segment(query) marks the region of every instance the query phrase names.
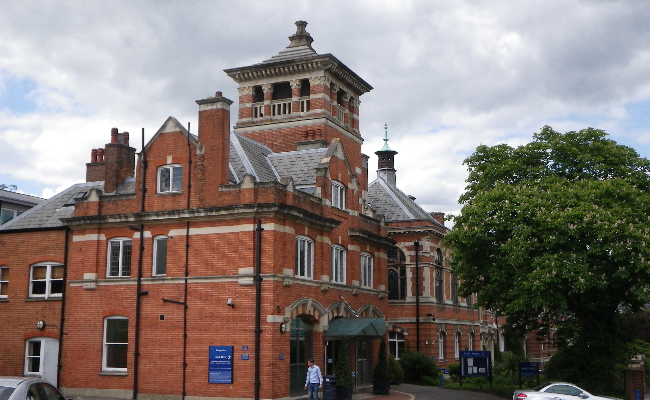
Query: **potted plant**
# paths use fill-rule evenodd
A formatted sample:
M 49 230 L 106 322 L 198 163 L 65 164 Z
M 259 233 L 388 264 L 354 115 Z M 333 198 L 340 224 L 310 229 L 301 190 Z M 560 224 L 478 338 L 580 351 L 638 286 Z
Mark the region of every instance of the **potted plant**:
M 349 365 L 349 358 L 346 338 L 343 336 L 341 343 L 335 368 L 336 384 L 336 400 L 350 400 L 352 396 L 354 381 Z
M 388 361 L 387 359 L 386 344 L 384 338 L 381 336 L 377 363 L 374 368 L 373 373 L 373 393 L 377 395 L 388 395 L 390 390 L 391 379 Z

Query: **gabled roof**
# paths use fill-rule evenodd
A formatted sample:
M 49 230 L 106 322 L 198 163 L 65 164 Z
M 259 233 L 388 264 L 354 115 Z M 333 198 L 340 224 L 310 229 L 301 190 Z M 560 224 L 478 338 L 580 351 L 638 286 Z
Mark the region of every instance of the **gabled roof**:
M 368 195 L 368 201 L 371 207 L 379 214 L 383 214 L 387 222 L 410 221 L 428 221 L 437 226 L 444 227 L 427 212 L 399 189 L 390 187 L 383 179 L 378 178 L 369 184 Z
M 190 134 L 184 126 L 174 117 L 170 116 L 154 135 L 147 143 L 145 146 L 145 151 L 148 149 L 160 134 L 170 132 L 181 132 L 185 137 L 189 136 L 189 141 L 197 147 L 199 147 L 198 137 L 194 134 Z
M 8 191 L 0 189 L 0 202 L 5 202 L 12 203 L 27 206 L 34 206 L 46 200 L 45 199 L 34 196 Z
M 74 216 L 74 205 L 65 206 L 75 196 L 79 196 L 83 193 L 87 194 L 90 190 L 95 188 L 103 191 L 104 181 L 98 182 L 80 183 L 74 185 L 60 193 L 32 208 L 1 226 L 0 230 L 28 229 L 45 228 L 55 228 L 63 226 L 59 218 L 68 218 Z

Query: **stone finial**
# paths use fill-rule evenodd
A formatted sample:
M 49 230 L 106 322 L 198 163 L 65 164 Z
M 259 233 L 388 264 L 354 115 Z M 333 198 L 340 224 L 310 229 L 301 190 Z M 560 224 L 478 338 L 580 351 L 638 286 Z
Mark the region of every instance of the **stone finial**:
M 290 47 L 306 46 L 311 47 L 311 43 L 313 42 L 313 38 L 311 36 L 306 30 L 307 22 L 305 21 L 296 21 L 295 24 L 298 27 L 295 35 L 289 37 L 291 44 L 287 47 L 292 48 Z

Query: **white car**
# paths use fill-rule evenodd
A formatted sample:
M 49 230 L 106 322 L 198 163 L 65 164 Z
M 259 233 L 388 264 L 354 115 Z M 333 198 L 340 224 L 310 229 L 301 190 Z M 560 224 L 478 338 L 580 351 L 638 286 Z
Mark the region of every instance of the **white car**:
M 593 395 L 570 383 L 558 382 L 553 382 L 551 383 L 546 383 L 529 390 L 519 390 L 514 392 L 513 400 L 576 400 L 580 399 L 601 400 L 611 400 L 616 398 Z
M 24 377 L 0 377 L 0 400 L 66 400 L 62 394 L 49 382 L 38 378 Z

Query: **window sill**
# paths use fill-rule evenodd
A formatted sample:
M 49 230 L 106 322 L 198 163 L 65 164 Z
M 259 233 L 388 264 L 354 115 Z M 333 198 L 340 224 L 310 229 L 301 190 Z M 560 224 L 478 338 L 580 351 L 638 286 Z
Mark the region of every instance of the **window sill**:
M 124 371 L 101 371 L 103 372 L 99 372 L 98 375 L 105 376 L 128 376 L 128 372 Z
M 49 298 L 35 297 L 28 297 L 30 298 L 26 298 L 25 301 L 61 301 L 62 299 L 62 297 L 53 297 Z
M 181 195 L 185 192 L 182 191 L 175 191 L 171 192 L 158 192 L 154 195 L 157 196 L 166 196 Z

